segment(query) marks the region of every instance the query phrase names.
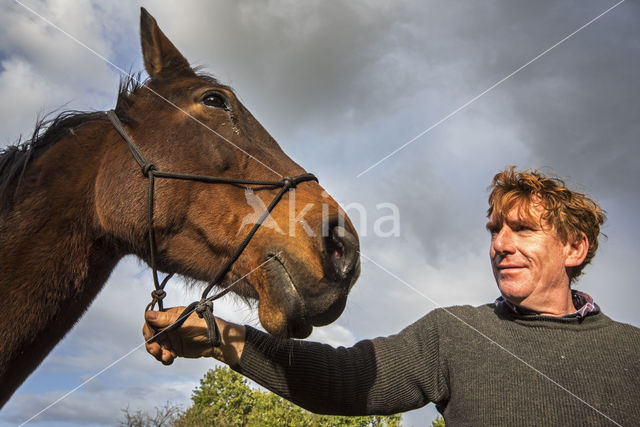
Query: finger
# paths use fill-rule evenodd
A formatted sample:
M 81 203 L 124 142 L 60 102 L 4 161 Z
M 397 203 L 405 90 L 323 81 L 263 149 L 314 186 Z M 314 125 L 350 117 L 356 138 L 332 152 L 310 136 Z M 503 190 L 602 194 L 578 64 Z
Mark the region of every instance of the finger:
M 166 328 L 177 320 L 184 309 L 184 307 L 173 307 L 161 312 L 157 311 L 149 310 L 145 312 L 145 320 L 153 327 L 159 329 Z
M 156 342 L 152 342 L 145 345 L 147 352 L 151 354 L 157 360 L 161 362 L 166 365 L 172 364 L 177 355 L 174 351 Z
M 155 342 L 151 342 L 153 343 L 145 343 L 146 351 L 153 356 L 156 360 L 161 361 L 162 361 L 163 351 L 161 345 Z
M 148 341 L 155 336 L 156 332 L 148 323 L 149 322 L 145 322 L 143 325 L 142 331 L 145 341 Z
M 176 357 L 176 353 L 168 349 L 164 348 L 162 349 L 161 362 L 165 365 L 171 365 Z

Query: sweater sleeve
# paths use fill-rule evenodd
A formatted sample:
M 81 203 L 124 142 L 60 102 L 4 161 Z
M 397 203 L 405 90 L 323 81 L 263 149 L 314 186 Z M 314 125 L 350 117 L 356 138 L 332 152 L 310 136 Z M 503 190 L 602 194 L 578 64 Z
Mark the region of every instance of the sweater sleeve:
M 391 414 L 418 408 L 430 402 L 442 402 L 448 394 L 443 365 L 439 358 L 438 314 L 436 310 L 394 336 L 361 341 L 349 348 L 342 347 L 336 348 L 321 343 L 275 338 L 248 326 L 246 341 L 240 362 L 234 369 L 281 396 L 313 412 L 329 414 L 347 415 Z

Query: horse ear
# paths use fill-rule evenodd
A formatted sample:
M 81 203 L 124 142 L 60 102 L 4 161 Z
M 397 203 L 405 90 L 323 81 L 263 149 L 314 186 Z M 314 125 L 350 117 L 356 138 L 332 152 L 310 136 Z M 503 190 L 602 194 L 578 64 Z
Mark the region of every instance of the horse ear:
M 160 29 L 155 19 L 149 14 L 145 8 L 141 8 L 140 27 L 141 44 L 145 68 L 152 79 L 178 74 L 194 74 L 193 70 L 186 59 Z

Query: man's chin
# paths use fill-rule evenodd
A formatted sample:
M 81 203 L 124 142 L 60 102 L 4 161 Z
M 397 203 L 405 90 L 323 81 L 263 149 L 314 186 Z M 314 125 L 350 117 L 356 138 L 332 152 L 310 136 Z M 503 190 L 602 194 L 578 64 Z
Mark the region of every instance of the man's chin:
M 498 283 L 499 290 L 504 298 L 515 304 L 518 304 L 528 297 L 530 293 L 526 286 L 523 286 L 520 284 L 509 281 L 503 281 Z

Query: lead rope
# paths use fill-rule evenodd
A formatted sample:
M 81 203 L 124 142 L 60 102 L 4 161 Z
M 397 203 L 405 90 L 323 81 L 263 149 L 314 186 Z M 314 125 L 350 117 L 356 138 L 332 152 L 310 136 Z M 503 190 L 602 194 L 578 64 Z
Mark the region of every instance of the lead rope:
M 318 181 L 316 177 L 310 173 L 301 174 L 295 177 L 285 177 L 280 181 L 243 180 L 209 176 L 158 171 L 153 164 L 148 161 L 129 136 L 121 122 L 113 110 L 108 110 L 107 116 L 118 132 L 127 143 L 144 176 L 149 179 L 148 196 L 148 225 L 150 260 L 155 290 L 151 292 L 152 300 L 147 306 L 145 311 L 152 310 L 157 302 L 159 311 L 164 311 L 162 301 L 166 294 L 164 288 L 174 273 L 169 274 L 159 283 L 156 262 L 156 255 L 157 251 L 153 224 L 154 210 L 154 193 L 155 177 L 162 178 L 196 181 L 208 183 L 251 185 L 260 185 L 280 189 L 265 211 L 258 220 L 233 254 L 225 263 L 205 289 L 200 300 L 189 304 L 174 323 L 159 332 L 153 337 L 155 341 L 162 334 L 176 329 L 182 325 L 191 312 L 195 311 L 207 324 L 209 342 L 214 346 L 219 346 L 221 342 L 220 332 L 213 314 L 213 301 L 218 299 L 227 294 L 238 281 L 233 283 L 211 297 L 207 296 L 211 289 L 219 283 L 242 253 L 259 228 L 286 192 L 296 188 L 299 183 L 309 181 Z

